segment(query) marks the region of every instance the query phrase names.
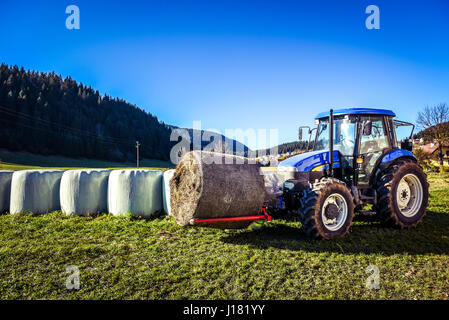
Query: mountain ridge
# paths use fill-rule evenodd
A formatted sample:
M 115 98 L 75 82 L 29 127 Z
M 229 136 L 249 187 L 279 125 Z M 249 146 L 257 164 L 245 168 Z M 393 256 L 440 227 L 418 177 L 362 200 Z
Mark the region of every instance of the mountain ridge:
M 151 159 L 170 160 L 170 149 L 179 141 L 170 141 L 170 136 L 173 129 L 179 127 L 164 123 L 150 112 L 120 98 L 110 96 L 74 80 L 70 77 L 63 78 L 54 72 L 39 72 L 1 63 L 0 68 L 0 147 L 13 151 L 24 151 L 45 155 L 56 155 L 116 161 L 130 161 L 135 159 L 136 141 L 140 142 L 141 157 Z M 242 144 L 232 139 L 237 146 Z M 227 138 L 221 135 L 223 141 Z

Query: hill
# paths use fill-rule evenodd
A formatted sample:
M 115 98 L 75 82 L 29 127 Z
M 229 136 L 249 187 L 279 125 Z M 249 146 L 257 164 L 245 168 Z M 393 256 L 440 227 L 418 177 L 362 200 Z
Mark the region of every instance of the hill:
M 307 144 L 309 143 L 302 141 L 293 141 L 295 142 L 284 143 L 277 146 L 279 155 L 280 154 L 284 154 L 289 152 L 293 152 L 303 150 L 307 150 Z M 270 153 L 270 149 L 266 149 L 266 154 L 268 154 Z M 309 147 L 312 147 L 312 143 L 311 141 L 311 146 Z
M 430 127 L 423 130 L 415 134 L 414 135 L 414 139 L 418 139 L 422 138 L 427 141 L 433 141 L 433 139 L 438 138 L 443 139 L 445 138 L 449 140 L 449 122 L 444 122 L 434 126 Z
M 0 67 L 0 147 L 15 152 L 28 152 L 41 155 L 54 155 L 72 158 L 84 158 L 120 162 L 135 162 L 135 141 L 141 142 L 140 153 L 142 158 L 165 160 L 170 160 L 170 150 L 177 142 L 170 141 L 170 135 L 174 127 L 158 120 L 156 116 L 122 99 L 100 94 L 97 90 L 77 82 L 69 77 L 63 78 L 53 72 L 47 73 L 25 70 L 16 66 L 11 67 L 3 63 Z
M 203 148 L 211 143 L 213 143 L 215 138 L 221 138 L 222 142 L 222 151 L 226 153 L 234 153 L 243 151 L 246 157 L 248 155 L 248 151 L 252 151 L 247 146 L 238 141 L 231 139 L 229 139 L 223 135 L 213 132 L 205 130 L 201 130 L 201 137 L 214 137 L 207 141 L 201 141 L 201 148 Z M 189 132 L 190 140 L 193 141 L 193 136 L 195 131 L 197 132 L 200 130 L 187 129 Z

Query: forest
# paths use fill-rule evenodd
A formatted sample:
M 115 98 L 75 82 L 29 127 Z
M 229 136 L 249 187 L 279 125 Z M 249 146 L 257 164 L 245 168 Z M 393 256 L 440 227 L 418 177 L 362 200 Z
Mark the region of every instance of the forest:
M 136 157 L 136 141 L 140 142 L 140 157 L 150 159 L 169 160 L 171 147 L 178 141 L 170 141 L 170 135 L 175 126 L 166 124 L 150 113 L 122 99 L 100 94 L 97 90 L 77 82 L 70 77 L 63 78 L 53 72 L 47 73 L 25 70 L 16 66 L 9 66 L 2 62 L 0 69 L 0 147 L 12 151 L 23 151 L 44 155 L 59 155 L 68 157 L 98 159 L 113 161 L 134 161 Z
M 273 147 L 271 150 L 277 148 L 277 151 L 279 154 L 283 154 L 301 151 L 306 151 L 307 149 L 312 150 L 313 148 L 313 141 L 312 141 L 309 146 L 308 141 L 297 141 L 293 142 L 290 142 L 281 144 L 276 147 Z M 270 153 L 270 148 L 265 150 L 260 150 L 262 153 L 262 151 L 268 154 Z

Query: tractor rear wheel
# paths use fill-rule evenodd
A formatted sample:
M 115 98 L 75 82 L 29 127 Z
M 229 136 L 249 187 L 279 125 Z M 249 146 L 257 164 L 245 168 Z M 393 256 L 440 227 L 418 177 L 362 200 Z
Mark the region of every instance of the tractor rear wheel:
M 302 229 L 309 238 L 316 239 L 331 239 L 344 236 L 349 231 L 354 215 L 354 202 L 352 194 L 344 182 L 337 179 L 329 178 L 324 178 L 313 184 L 311 188 L 304 191 L 304 195 L 300 200 L 300 205 L 299 212 Z
M 409 229 L 418 225 L 422 220 L 426 213 L 426 209 L 428 204 L 429 191 L 428 190 L 429 186 L 426 175 L 418 164 L 409 160 L 399 160 L 385 170 L 378 181 L 376 189 L 378 198 L 377 203 L 374 207 L 377 212 L 377 217 L 383 225 L 387 226 L 398 227 L 402 229 Z

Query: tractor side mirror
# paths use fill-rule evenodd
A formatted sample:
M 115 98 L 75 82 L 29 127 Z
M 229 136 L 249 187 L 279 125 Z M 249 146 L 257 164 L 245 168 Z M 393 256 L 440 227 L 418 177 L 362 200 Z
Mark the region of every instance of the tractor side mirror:
M 299 128 L 298 131 L 298 135 L 299 141 L 302 141 L 303 133 L 302 128 Z
M 401 142 L 401 149 L 409 151 L 412 151 L 413 149 L 413 143 L 410 141 L 405 141 Z
M 369 120 L 365 122 L 363 127 L 362 134 L 365 136 L 370 136 L 372 133 L 372 122 L 373 121 Z

